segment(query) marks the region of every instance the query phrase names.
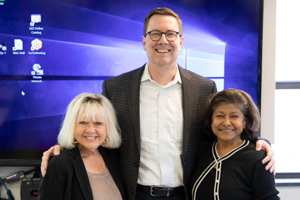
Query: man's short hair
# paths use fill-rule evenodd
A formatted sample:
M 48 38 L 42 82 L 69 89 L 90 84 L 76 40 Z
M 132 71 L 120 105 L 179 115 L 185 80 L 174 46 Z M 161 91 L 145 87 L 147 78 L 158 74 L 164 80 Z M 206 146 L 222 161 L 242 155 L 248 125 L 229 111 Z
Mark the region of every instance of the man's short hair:
M 150 18 L 154 15 L 160 15 L 171 16 L 175 18 L 176 18 L 177 22 L 178 22 L 179 30 L 179 34 L 182 35 L 182 21 L 179 16 L 179 15 L 175 13 L 175 12 L 168 8 L 157 8 L 153 10 L 152 10 L 145 19 L 144 24 L 143 36 L 144 35 L 146 35 L 149 22 Z

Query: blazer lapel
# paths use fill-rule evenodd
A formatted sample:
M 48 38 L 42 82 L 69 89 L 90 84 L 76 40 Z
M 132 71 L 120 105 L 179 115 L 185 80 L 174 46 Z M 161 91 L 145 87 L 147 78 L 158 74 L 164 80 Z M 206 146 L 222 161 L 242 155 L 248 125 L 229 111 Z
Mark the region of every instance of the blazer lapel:
M 93 197 L 89 181 L 85 167 L 79 152 L 78 148 L 75 148 L 76 151 L 73 151 L 72 154 L 75 158 L 73 162 L 73 165 L 76 177 L 81 188 L 82 192 L 85 197 L 85 199 L 93 199 Z
M 189 141 L 190 135 L 192 130 L 191 129 L 193 117 L 193 109 L 195 100 L 194 99 L 194 91 L 193 84 L 188 83 L 191 81 L 191 76 L 184 71 L 181 67 L 179 67 L 179 71 L 181 76 L 182 84 L 182 93 L 183 113 L 183 139 L 183 160 L 184 160 Z
M 140 141 L 140 108 L 139 104 L 140 98 L 139 100 L 140 92 L 140 87 L 141 77 L 143 73 L 145 66 L 144 64 L 144 66 L 136 70 L 129 79 L 127 83 L 127 95 L 129 111 L 129 119 L 131 119 L 133 129 L 136 143 L 139 152 L 138 152 L 140 155 L 140 150 L 141 146 Z

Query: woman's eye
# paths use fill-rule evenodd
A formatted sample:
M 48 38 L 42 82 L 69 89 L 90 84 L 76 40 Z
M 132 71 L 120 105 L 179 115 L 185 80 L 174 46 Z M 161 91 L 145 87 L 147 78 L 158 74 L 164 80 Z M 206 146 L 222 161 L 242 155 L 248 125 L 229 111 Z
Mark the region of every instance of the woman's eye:
M 88 122 L 82 121 L 80 121 L 79 124 L 84 125 L 88 124 Z
M 95 125 L 99 126 L 103 124 L 102 122 L 95 122 Z

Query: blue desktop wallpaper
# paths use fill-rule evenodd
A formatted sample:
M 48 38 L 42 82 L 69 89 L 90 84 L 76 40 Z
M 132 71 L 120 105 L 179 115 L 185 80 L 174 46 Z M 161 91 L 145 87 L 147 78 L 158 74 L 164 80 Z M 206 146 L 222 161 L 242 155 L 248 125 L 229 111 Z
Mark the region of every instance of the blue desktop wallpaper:
M 147 56 L 142 44 L 143 28 L 143 22 L 148 13 L 157 7 L 168 7 L 178 13 L 183 22 L 183 32 L 184 42 L 177 63 L 182 67 L 216 81 L 218 91 L 228 88 L 236 88 L 244 90 L 250 94 L 255 101 L 259 102 L 261 30 L 261 0 L 131 0 L 125 1 L 115 0 L 6 0 L 0 3 L 0 150 L 9 150 L 46 149 L 57 143 L 57 136 L 68 103 L 78 94 L 84 92 L 101 93 L 103 80 L 139 68 L 147 62 Z

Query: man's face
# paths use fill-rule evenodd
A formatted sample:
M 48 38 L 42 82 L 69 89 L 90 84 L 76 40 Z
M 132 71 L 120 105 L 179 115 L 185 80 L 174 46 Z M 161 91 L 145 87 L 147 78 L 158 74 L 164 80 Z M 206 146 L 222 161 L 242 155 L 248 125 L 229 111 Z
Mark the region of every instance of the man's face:
M 144 48 L 147 52 L 149 60 L 149 65 L 166 66 L 175 66 L 177 63 L 177 58 L 183 42 L 183 38 L 178 35 L 174 41 L 170 42 L 167 40 L 165 34 L 163 34 L 159 41 L 152 41 L 149 35 L 143 37 L 143 42 Z M 179 26 L 175 17 L 169 16 L 159 15 L 155 15 L 150 18 L 147 29 L 147 32 L 155 30 L 161 31 L 159 32 L 175 31 L 179 32 Z

